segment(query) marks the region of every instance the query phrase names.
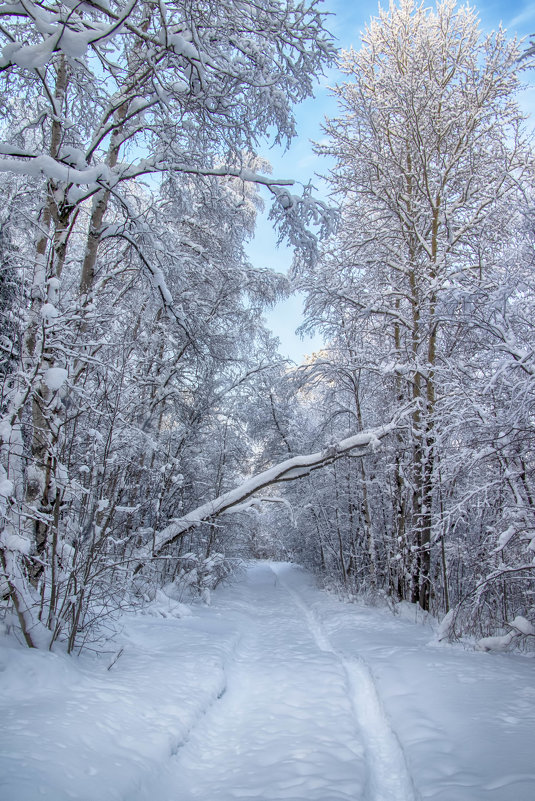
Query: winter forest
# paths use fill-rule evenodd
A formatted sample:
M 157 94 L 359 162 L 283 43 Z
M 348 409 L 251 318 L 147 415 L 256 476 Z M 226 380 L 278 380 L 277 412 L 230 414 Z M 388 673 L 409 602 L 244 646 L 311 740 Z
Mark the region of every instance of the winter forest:
M 1 77 L 0 340 L 1 379 L 0 552 L 1 615 L 22 646 L 75 652 L 106 643 L 119 610 L 141 606 L 166 587 L 183 597 L 207 597 L 241 559 L 262 558 L 298 562 L 344 596 L 392 606 L 406 600 L 442 620 L 445 638 L 471 637 L 483 647 L 532 649 L 535 631 L 535 156 L 517 91 L 533 74 L 529 42 L 518 42 L 502 30 L 483 35 L 476 10 L 445 0 L 433 8 L 407 0 L 379 9 L 364 31 L 359 48 L 338 52 L 320 1 L 270 0 L 131 0 L 7 0 L 0 4 Z M 336 62 L 337 115 L 325 120 L 314 169 L 327 177 L 328 198 L 305 186 L 274 175 L 260 151 L 266 142 L 282 148 L 297 135 L 293 109 Z M 297 366 L 284 360 L 262 314 L 295 289 L 306 296 L 303 329 L 321 331 L 326 345 Z M 252 264 L 245 250 L 264 205 L 281 242 L 291 244 L 295 258 L 288 277 Z
M 535 154 L 528 88 L 535 75 L 535 40 L 482 24 L 477 8 L 448 1 L 393 0 L 371 10 L 348 49 L 338 41 L 345 0 L 0 0 L 0 798 L 9 801 L 366 801 L 532 801 L 535 784 L 533 765 L 535 620 Z M 269 311 L 299 296 L 305 310 L 293 327 L 323 343 L 298 364 L 288 359 Z M 270 164 L 305 138 L 311 140 L 307 177 Z M 254 244 L 263 225 L 293 258 L 287 273 L 277 267 L 276 249 L 260 258 Z M 314 138 L 297 123 L 308 102 L 321 133 Z M 535 28 L 535 9 L 522 6 L 523 19 Z

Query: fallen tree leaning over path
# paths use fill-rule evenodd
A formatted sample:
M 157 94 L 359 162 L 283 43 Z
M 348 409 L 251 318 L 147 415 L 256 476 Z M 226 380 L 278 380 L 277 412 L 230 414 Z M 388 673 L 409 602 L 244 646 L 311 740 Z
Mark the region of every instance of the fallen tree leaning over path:
M 151 552 L 146 549 L 140 550 L 137 555 L 138 560 L 133 573 L 138 573 L 142 568 L 145 561 L 160 555 L 162 551 L 194 527 L 221 514 L 241 504 L 254 494 L 267 487 L 281 482 L 295 480 L 308 475 L 311 471 L 325 467 L 351 451 L 357 456 L 363 456 L 377 448 L 381 439 L 400 426 L 400 415 L 394 420 L 383 426 L 359 433 L 339 441 L 316 453 L 294 456 L 248 479 L 237 487 L 203 504 L 184 516 L 172 522 L 156 535 Z

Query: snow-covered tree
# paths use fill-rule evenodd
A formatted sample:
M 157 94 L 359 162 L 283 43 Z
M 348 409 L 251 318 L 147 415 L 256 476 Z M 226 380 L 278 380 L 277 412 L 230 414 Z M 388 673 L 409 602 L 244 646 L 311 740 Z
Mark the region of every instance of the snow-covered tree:
M 15 314 L 21 339 L 17 366 L 2 386 L 2 510 L 7 521 L 2 533 L 2 571 L 28 645 L 66 637 L 70 649 L 86 636 L 93 595 L 103 608 L 110 576 L 119 577 L 131 549 L 145 544 L 169 519 L 228 486 L 222 470 L 235 470 L 236 459 L 221 463 L 215 445 L 226 432 L 224 404 L 266 364 L 259 330 L 261 307 L 283 290 L 280 278 L 249 267 L 242 245 L 252 230 L 261 188 L 273 198 L 272 219 L 304 255 L 313 252 L 315 236 L 308 226 L 328 224 L 328 213 L 305 192 L 302 198 L 291 189 L 293 181 L 273 178 L 254 155 L 262 137 L 284 145 L 296 134 L 292 105 L 311 94 L 316 74 L 332 59 L 332 44 L 317 2 L 151 2 L 139 3 L 5 3 L 0 9 L 2 111 L 0 171 L 26 183 L 25 241 L 13 241 L 1 291 L 10 293 L 9 271 L 22 278 Z
M 308 323 L 323 328 L 343 355 L 339 370 L 358 379 L 382 410 L 412 405 L 411 424 L 401 433 L 386 469 L 385 485 L 390 487 L 376 510 L 386 525 L 399 593 L 426 608 L 441 604 L 442 540 L 445 516 L 444 463 L 467 458 L 462 448 L 464 399 L 478 391 L 477 371 L 486 369 L 484 353 L 472 354 L 474 314 L 487 314 L 495 300 L 488 288 L 498 279 L 503 251 L 495 243 L 513 238 L 531 176 L 532 157 L 523 132 L 523 118 L 515 97 L 519 84 L 518 46 L 501 31 L 482 37 L 475 10 L 445 0 L 433 8 L 408 0 L 379 10 L 364 32 L 361 49 L 341 53 L 340 68 L 349 78 L 334 89 L 341 114 L 324 125 L 328 143 L 317 148 L 336 160 L 329 179 L 343 210 L 338 235 L 314 269 L 300 272 L 300 285 L 308 294 Z

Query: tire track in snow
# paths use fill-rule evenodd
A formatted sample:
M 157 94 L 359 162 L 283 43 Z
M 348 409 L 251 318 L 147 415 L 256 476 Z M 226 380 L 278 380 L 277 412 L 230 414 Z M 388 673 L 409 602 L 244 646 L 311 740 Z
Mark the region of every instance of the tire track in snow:
M 418 801 L 418 797 L 408 770 L 403 750 L 382 706 L 371 671 L 362 659 L 347 658 L 335 650 L 317 618 L 298 593 L 287 584 L 276 568 L 272 567 L 277 578 L 304 614 L 308 627 L 319 649 L 324 652 L 331 653 L 339 661 L 345 672 L 350 702 L 363 739 L 369 769 L 367 800 L 372 801 Z

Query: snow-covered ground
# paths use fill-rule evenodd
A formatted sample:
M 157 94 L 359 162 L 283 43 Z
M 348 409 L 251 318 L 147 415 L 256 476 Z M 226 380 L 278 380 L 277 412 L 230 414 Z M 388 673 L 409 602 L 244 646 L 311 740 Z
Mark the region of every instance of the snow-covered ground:
M 21 649 L 7 636 L 0 637 L 0 794 L 1 801 L 63 801 L 70 798 L 86 801 L 244 801 L 415 801 L 429 798 L 445 801 L 533 801 L 535 793 L 535 660 L 517 655 L 479 653 L 434 643 L 432 629 L 382 610 L 344 604 L 315 588 L 312 577 L 296 566 L 256 562 L 235 585 L 217 590 L 211 607 L 193 607 L 191 615 L 182 617 L 127 616 L 116 648 L 125 648 L 117 661 L 86 655 L 78 658 Z

